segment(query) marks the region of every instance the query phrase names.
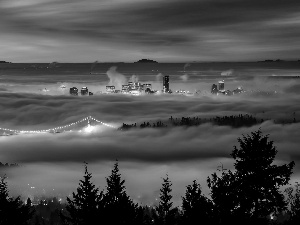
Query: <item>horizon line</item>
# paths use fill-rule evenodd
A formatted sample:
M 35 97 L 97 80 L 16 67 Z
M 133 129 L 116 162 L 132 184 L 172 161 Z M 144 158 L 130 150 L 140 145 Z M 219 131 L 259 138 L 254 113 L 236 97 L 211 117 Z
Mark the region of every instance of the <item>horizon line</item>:
M 134 64 L 165 64 L 172 63 L 176 64 L 195 63 L 256 63 L 263 62 L 270 63 L 275 62 L 273 63 L 279 62 L 277 63 L 286 62 L 300 62 L 300 59 L 293 59 L 289 60 L 279 59 L 266 59 L 264 60 L 259 60 L 239 61 L 178 61 L 168 62 L 164 61 L 160 62 L 156 61 L 157 62 L 140 62 L 136 61 L 132 62 L 114 61 L 98 61 L 98 60 L 87 62 L 60 62 L 56 61 L 48 62 L 15 62 L 0 60 L 0 64 L 28 64 L 32 63 L 37 64 L 47 64 L 51 63 L 70 64 L 81 64 L 100 63 L 115 63 Z

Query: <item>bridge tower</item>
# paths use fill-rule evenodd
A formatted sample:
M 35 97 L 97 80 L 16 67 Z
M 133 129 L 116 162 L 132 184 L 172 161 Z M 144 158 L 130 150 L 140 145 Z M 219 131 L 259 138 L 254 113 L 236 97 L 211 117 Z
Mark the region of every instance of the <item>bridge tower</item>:
M 91 116 L 89 116 L 88 119 L 88 127 L 91 127 Z

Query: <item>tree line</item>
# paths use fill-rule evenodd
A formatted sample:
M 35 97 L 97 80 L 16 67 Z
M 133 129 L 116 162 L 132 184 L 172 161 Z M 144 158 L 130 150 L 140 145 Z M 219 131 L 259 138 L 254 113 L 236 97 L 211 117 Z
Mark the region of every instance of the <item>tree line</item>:
M 0 162 L 0 169 L 6 167 L 18 167 L 18 164 L 14 163 L 13 164 L 5 163 Z
M 250 127 L 264 122 L 272 119 L 259 119 L 252 115 L 246 114 L 237 114 L 239 115 L 222 116 L 218 116 L 211 118 L 202 118 L 197 116 L 191 117 L 187 117 L 175 118 L 174 119 L 172 115 L 165 123 L 161 121 L 152 122 L 148 121 L 141 122 L 140 124 L 135 123 L 133 124 L 129 124 L 123 123 L 121 127 L 117 128 L 120 130 L 128 130 L 132 128 L 150 128 L 148 127 L 157 128 L 161 128 L 171 126 L 183 126 L 187 127 L 194 126 L 198 126 L 207 123 L 212 123 L 213 125 L 224 126 L 230 126 L 234 128 L 246 127 Z M 289 119 L 285 118 L 283 119 L 271 120 L 275 123 L 280 124 L 286 124 L 297 123 L 295 111 L 293 114 L 293 119 Z
M 208 177 L 207 182 L 210 192 L 209 196 L 204 195 L 200 184 L 195 180 L 187 186 L 180 207 L 174 207 L 172 199 L 172 183 L 168 175 L 163 178 L 160 192 L 158 205 L 152 207 L 144 206 L 135 203 L 126 192 L 125 181 L 120 174 L 118 160 L 114 165 L 110 175 L 106 179 L 107 184 L 105 190 L 101 190 L 93 184 L 91 174 L 86 163 L 84 167 L 84 174 L 71 198 L 67 197 L 65 205 L 53 212 L 51 221 L 41 220 L 36 212 L 40 212 L 40 208 L 32 206 L 30 199 L 27 200 L 26 204 L 21 201 L 19 196 L 15 198 L 10 198 L 5 176 L 0 179 L 0 225 L 47 224 L 56 225 L 60 224 L 71 225 L 105 224 L 124 225 L 156 225 L 211 224 L 215 225 L 230 224 L 278 224 L 283 223 L 291 225 L 300 223 L 300 187 L 299 183 L 282 191 L 279 188 L 288 184 L 295 164 L 293 161 L 282 165 L 275 165 L 274 160 L 278 151 L 271 140 L 259 130 L 238 138 L 239 147 L 234 146 L 231 156 L 235 161 L 233 170 L 229 170 L 222 167 Z M 39 207 L 43 207 L 42 201 Z M 279 220 L 284 216 L 285 220 Z
M 259 120 L 254 117 L 254 116 L 248 114 L 242 115 L 244 114 L 238 114 L 240 115 L 223 116 L 221 117 L 217 116 L 212 118 L 190 117 L 173 118 L 172 115 L 168 120 L 168 122 L 163 123 L 165 122 L 160 121 L 152 122 L 146 121 L 139 124 L 141 125 L 137 125 L 137 124 L 138 123 L 130 124 L 123 123 L 119 130 L 127 130 L 131 128 L 139 128 L 137 127 L 143 128 L 150 127 L 155 128 L 168 127 L 167 123 L 171 126 L 198 126 L 207 123 L 212 123 L 213 125 L 224 126 L 230 126 L 235 128 L 244 127 L 249 127 L 258 124 L 262 123 L 265 121 L 263 119 Z

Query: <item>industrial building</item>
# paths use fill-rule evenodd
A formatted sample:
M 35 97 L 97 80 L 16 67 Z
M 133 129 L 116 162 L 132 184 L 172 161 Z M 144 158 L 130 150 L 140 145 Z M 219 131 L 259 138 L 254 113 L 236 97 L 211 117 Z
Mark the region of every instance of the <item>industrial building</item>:
M 143 93 L 144 92 L 149 94 L 150 93 L 154 93 L 152 90 L 152 84 L 143 84 L 139 82 L 135 82 L 129 81 L 128 84 L 126 84 L 122 85 L 122 90 L 115 90 L 115 86 L 106 86 L 106 92 L 109 93 L 121 93 L 126 94 L 139 95 Z
M 115 86 L 106 86 L 106 92 L 109 93 L 115 93 Z
M 89 94 L 88 89 L 87 87 L 82 87 L 81 90 L 81 95 L 88 95 Z
M 70 94 L 72 95 L 76 95 L 77 97 L 78 93 L 78 89 L 76 87 L 72 87 L 71 89 L 70 87 Z
M 152 84 L 143 84 L 143 90 L 144 88 L 145 92 L 148 87 L 151 91 L 152 89 Z
M 218 86 L 215 84 L 212 85 L 211 92 L 213 94 L 218 94 L 216 95 L 222 94 L 226 94 L 225 87 L 225 83 L 223 79 L 222 81 L 220 81 L 218 82 Z
M 163 93 L 169 93 L 170 89 L 169 88 L 169 76 L 164 76 L 163 79 Z
M 218 92 L 218 88 L 216 84 L 213 84 L 211 90 L 212 95 L 213 94 L 217 94 Z
M 82 87 L 81 91 L 81 95 L 93 95 L 93 93 L 88 91 L 88 88 L 86 87 Z M 78 96 L 78 89 L 76 87 L 72 87 L 71 89 L 70 87 L 70 94 L 76 96 Z
M 129 87 L 131 86 L 128 85 L 122 85 L 122 93 L 127 93 L 129 91 Z
M 219 81 L 218 83 L 219 87 L 219 91 L 225 91 L 224 79 L 223 81 Z

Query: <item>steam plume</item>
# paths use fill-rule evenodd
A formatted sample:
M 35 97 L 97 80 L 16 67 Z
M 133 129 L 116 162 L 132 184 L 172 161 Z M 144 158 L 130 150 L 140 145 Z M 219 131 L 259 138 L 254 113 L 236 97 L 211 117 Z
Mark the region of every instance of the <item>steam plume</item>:
M 187 74 L 183 74 L 185 75 L 180 76 L 180 79 L 182 79 L 182 81 L 187 81 L 189 77 Z
M 156 82 L 160 82 L 161 79 L 163 75 L 164 74 L 160 73 L 156 75 Z
M 191 64 L 190 63 L 186 63 L 183 68 L 184 72 L 186 68 L 191 66 Z
M 93 70 L 96 66 L 98 62 L 99 61 L 95 61 L 91 66 L 90 72 L 91 74 Z
M 221 72 L 221 76 L 231 76 L 232 75 L 234 71 L 231 69 L 229 70 L 228 70 Z
M 127 81 L 126 77 L 122 74 L 116 71 L 117 69 L 117 67 L 115 66 L 111 67 L 110 67 L 106 74 L 107 74 L 108 78 L 110 79 L 109 84 L 109 85 L 113 85 L 117 88 L 115 89 L 121 89 L 122 85 L 127 83 Z
M 132 82 L 138 82 L 139 79 L 137 75 L 132 75 L 130 79 Z

